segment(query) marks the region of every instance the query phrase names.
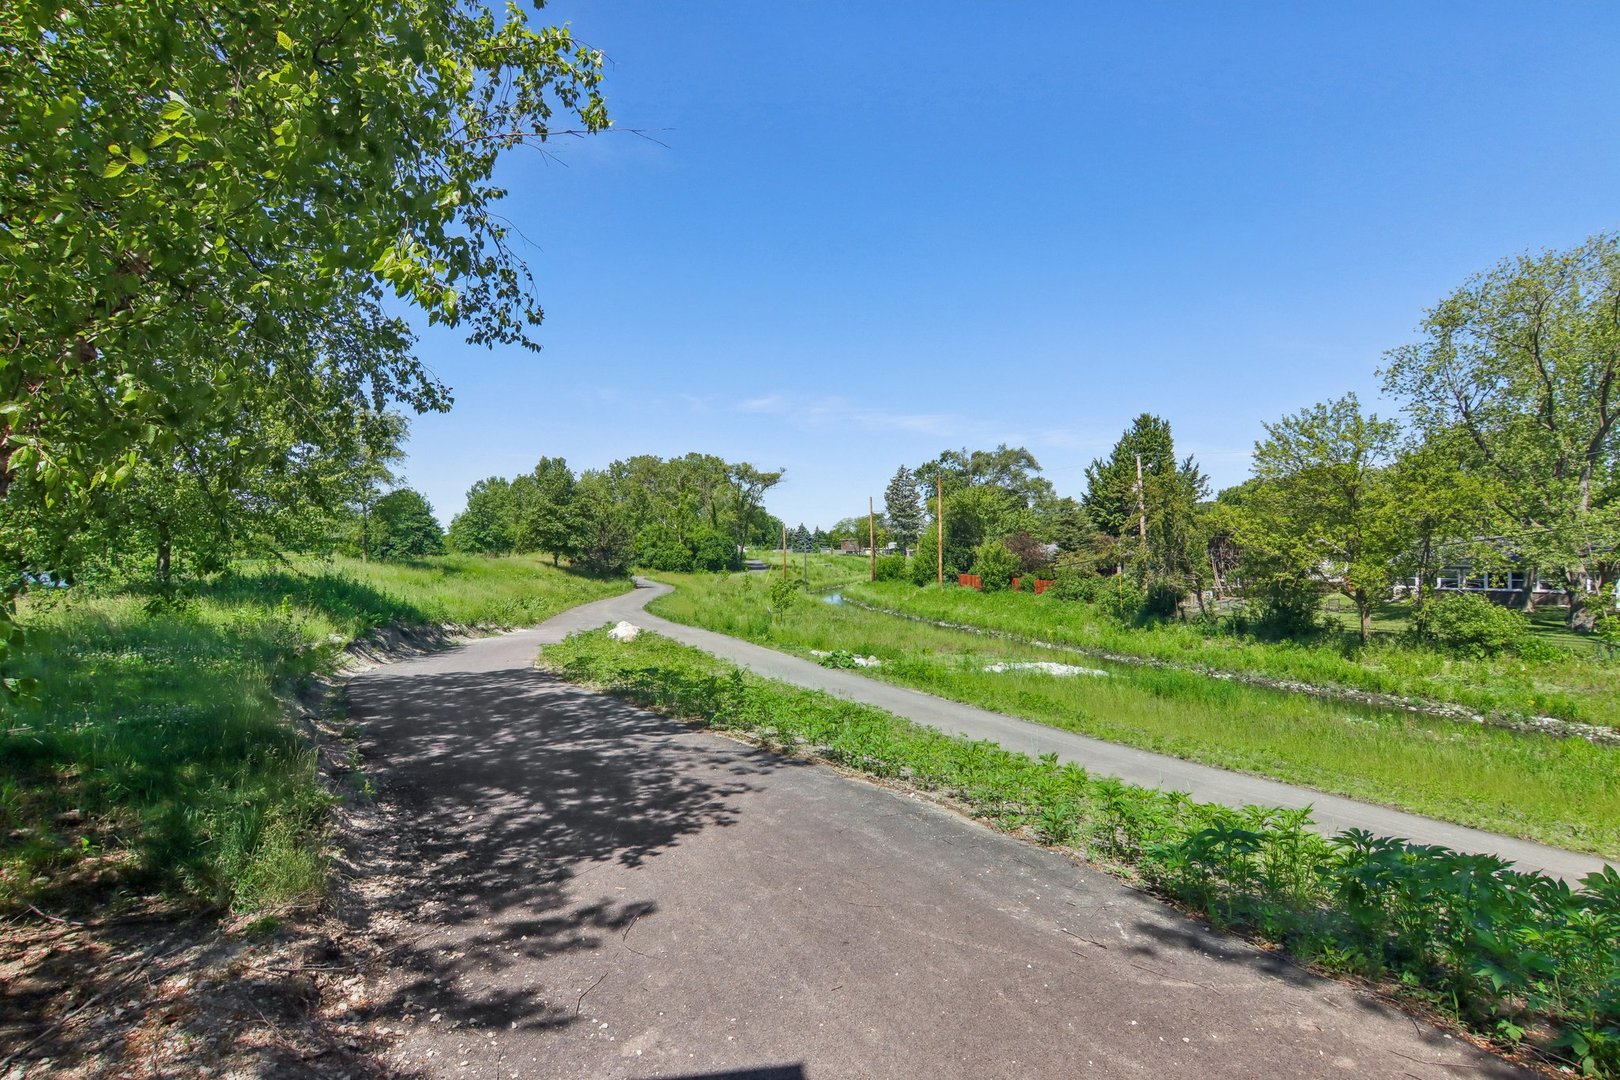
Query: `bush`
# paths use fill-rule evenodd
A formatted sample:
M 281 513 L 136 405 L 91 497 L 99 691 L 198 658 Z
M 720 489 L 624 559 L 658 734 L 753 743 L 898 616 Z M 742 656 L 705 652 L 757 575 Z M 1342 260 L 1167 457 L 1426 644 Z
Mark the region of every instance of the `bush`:
M 907 580 L 909 575 L 907 560 L 903 554 L 881 556 L 876 560 L 875 569 L 875 578 L 879 581 L 900 581 Z
M 1093 589 L 1092 601 L 1109 617 L 1122 624 L 1128 624 L 1134 622 L 1144 607 L 1145 597 L 1142 589 L 1134 579 L 1124 574 L 1117 574 L 1107 578 L 1099 578 Z
M 909 568 L 910 581 L 917 586 L 926 586 L 936 583 L 939 569 L 938 558 L 938 549 L 936 533 L 931 529 L 925 531 L 920 538 Z
M 656 571 L 684 572 L 692 569 L 692 553 L 668 526 L 653 524 L 644 529 L 638 537 L 636 547 L 636 561 L 642 566 Z
M 1528 639 L 1529 623 L 1525 615 L 1492 602 L 1484 597 L 1469 592 L 1444 595 L 1431 602 L 1424 621 L 1426 633 L 1439 645 L 1464 656 L 1482 658 L 1520 651 Z
M 974 559 L 972 572 L 980 577 L 982 590 L 987 591 L 1001 591 L 1007 589 L 1014 574 L 1018 568 L 1018 558 L 1000 540 L 987 540 L 974 549 Z
M 1151 581 L 1143 597 L 1140 614 L 1143 619 L 1167 619 L 1175 615 L 1185 591 L 1177 584 L 1161 577 Z
M 1267 635 L 1290 638 L 1310 636 L 1320 629 L 1321 592 L 1316 583 L 1307 577 L 1293 580 L 1274 579 L 1262 586 L 1245 590 L 1245 597 L 1257 630 Z
M 688 545 L 691 550 L 691 568 L 698 571 L 720 572 L 738 568 L 739 559 L 734 541 L 729 536 L 717 529 L 705 526 L 694 530 L 688 539 Z
M 1094 600 L 1096 589 L 1101 579 L 1098 575 L 1093 560 L 1080 553 L 1063 553 L 1057 558 L 1053 571 L 1054 584 L 1043 595 L 1066 601 L 1090 602 Z
M 767 590 L 768 606 L 773 615 L 781 617 L 796 604 L 801 594 L 799 581 L 788 578 L 774 576 Z

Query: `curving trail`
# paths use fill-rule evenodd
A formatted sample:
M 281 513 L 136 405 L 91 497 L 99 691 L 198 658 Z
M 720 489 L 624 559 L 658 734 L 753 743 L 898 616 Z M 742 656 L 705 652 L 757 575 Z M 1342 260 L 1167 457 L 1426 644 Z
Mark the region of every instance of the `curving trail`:
M 845 685 L 847 676 L 641 614 L 652 587 L 569 611 L 536 628 L 377 668 L 351 680 L 347 693 L 389 821 L 351 854 L 352 874 L 373 886 L 354 918 L 388 947 L 388 968 L 369 985 L 369 1014 L 399 1035 L 389 1064 L 415 1076 L 566 1077 L 741 1076 L 790 1078 L 1103 1076 L 1146 1077 L 1506 1077 L 1526 1074 L 1349 986 L 1314 977 L 1269 954 L 1206 928 L 1094 871 L 905 795 L 676 723 L 545 676 L 532 665 L 537 645 L 623 616 L 777 675 L 801 675 L 837 692 L 907 695 L 881 684 Z M 1009 738 L 1042 738 L 1046 750 L 1057 733 L 1008 730 Z
M 1239 773 L 1104 741 L 895 686 L 848 671 L 823 668 L 818 664 L 713 632 L 675 623 L 642 610 L 650 600 L 673 590 L 667 585 L 637 578 L 638 589 L 603 602 L 607 618 L 628 620 L 769 677 L 875 706 L 949 733 L 990 740 L 1033 755 L 1056 752 L 1061 761 L 1078 763 L 1095 774 L 1113 776 L 1136 785 L 1187 792 L 1196 800 L 1236 807 L 1252 804 L 1289 807 L 1311 806 L 1317 830 L 1332 835 L 1352 827 L 1469 852 L 1496 854 L 1525 868 L 1575 881 L 1607 865 L 1602 858 L 1455 824 L 1260 777 Z

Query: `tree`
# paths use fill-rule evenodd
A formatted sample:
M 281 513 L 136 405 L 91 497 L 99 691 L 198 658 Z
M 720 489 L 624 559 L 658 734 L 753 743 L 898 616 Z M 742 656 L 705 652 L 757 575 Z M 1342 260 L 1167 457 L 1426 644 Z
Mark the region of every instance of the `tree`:
M 426 498 L 411 488 L 399 488 L 382 497 L 376 504 L 373 512 L 375 553 L 382 561 L 398 561 L 442 554 L 444 550 L 443 533 Z
M 576 557 L 577 565 L 592 573 L 608 576 L 622 575 L 629 569 L 635 550 L 628 512 L 616 494 L 611 476 L 607 472 L 588 470 L 580 475 L 575 491 L 580 529 Z
M 740 565 L 740 551 L 748 542 L 751 523 L 759 511 L 761 500 L 765 492 L 781 481 L 785 470 L 769 471 L 761 470 L 748 463 L 738 463 L 726 467 L 726 476 L 732 488 L 735 525 L 733 533 L 737 550 L 733 561 L 735 565 Z
M 239 419 L 282 402 L 300 403 L 300 442 L 330 450 L 330 437 L 397 402 L 418 411 L 448 407 L 449 395 L 411 352 L 406 324 L 383 309 L 390 293 L 481 344 L 514 343 L 532 347 L 542 312 L 496 208 L 505 191 L 491 182 L 498 160 L 515 145 L 544 143 L 559 108 L 587 132 L 609 124 L 598 90 L 604 58 L 557 28 L 533 28 L 516 5 L 498 14 L 477 3 L 282 0 L 173 5 L 65 0 L 9 6 L 0 17 L 0 341 L 0 503 L 20 484 L 33 485 L 58 517 L 100 506 L 92 494 L 235 432 Z M 287 445 L 248 442 L 259 467 L 272 468 Z M 9 640 L 10 585 L 0 588 L 0 642 Z
M 936 480 L 942 482 L 945 496 L 969 487 L 984 486 L 1000 489 L 1027 510 L 1054 496 L 1050 482 L 1040 475 L 1040 464 L 1027 449 L 999 444 L 993 451 L 946 450 L 933 461 L 925 463 L 914 470 L 913 477 L 919 493 L 926 502 L 936 493 Z
M 577 546 L 580 529 L 574 504 L 576 481 L 564 458 L 542 457 L 531 473 L 517 478 L 512 485 L 512 496 L 515 508 L 517 549 L 550 553 L 556 566 L 564 555 L 572 556 Z
M 923 513 L 918 497 L 918 484 L 908 467 L 901 465 L 888 483 L 884 495 L 885 513 L 895 540 L 902 548 L 912 548 L 918 540 L 923 524 Z
M 452 519 L 447 539 L 450 548 L 459 552 L 496 555 L 509 553 L 515 549 L 517 541 L 516 509 L 511 482 L 497 476 L 477 481 L 468 491 L 465 510 Z
M 812 538 L 809 529 L 802 523 L 790 532 L 790 538 L 792 550 L 798 553 L 809 553 L 812 549 Z
M 980 587 L 986 591 L 1002 591 L 1009 586 L 1011 578 L 1018 570 L 1019 558 L 999 540 L 988 539 L 973 549 L 972 573 L 980 577 Z
M 1095 459 L 1086 469 L 1087 491 L 1082 502 L 1087 516 L 1097 529 L 1118 541 L 1120 553 L 1128 552 L 1143 581 L 1150 577 L 1184 590 L 1195 583 L 1204 559 L 1197 538 L 1197 505 L 1208 493 L 1208 481 L 1191 456 L 1177 462 L 1169 422 L 1147 413 L 1139 415 L 1114 446 L 1108 457 Z
M 1426 314 L 1422 340 L 1386 353 L 1385 390 L 1401 399 L 1419 430 L 1430 436 L 1455 429 L 1471 441 L 1480 470 L 1492 477 L 1504 541 L 1528 564 L 1532 580 L 1538 572 L 1559 576 L 1570 599 L 1570 625 L 1583 628 L 1592 622 L 1583 591 L 1587 574 L 1595 574 L 1606 588 L 1620 570 L 1620 506 L 1616 505 L 1620 419 L 1620 234 L 1598 234 L 1572 250 L 1510 258 L 1468 281 Z
M 1361 642 L 1369 641 L 1373 608 L 1389 595 L 1405 537 L 1397 522 L 1402 510 L 1392 498 L 1385 468 L 1394 458 L 1399 431 L 1396 424 L 1363 414 L 1354 393 L 1298 412 L 1266 426 L 1267 437 L 1256 444 L 1252 466 L 1258 483 L 1244 519 L 1241 540 L 1245 548 L 1270 553 L 1303 574 L 1337 577 L 1358 608 Z
M 0 382 L 0 498 L 19 469 L 68 486 L 115 480 L 129 457 L 264 387 L 295 394 L 312 379 L 337 379 L 384 398 L 431 398 L 433 384 L 415 359 L 370 363 L 330 352 L 326 372 L 305 346 L 318 324 L 343 307 L 368 306 L 384 288 L 425 310 L 431 322 L 465 327 L 474 342 L 527 344 L 542 315 L 494 208 L 505 192 L 489 182 L 504 150 L 546 138 L 558 107 L 591 132 L 608 125 L 598 90 L 602 59 L 559 28 L 533 28 L 515 6 L 498 16 L 476 4 L 214 0 L 181 6 L 67 0 L 14 7 L 0 26 L 0 208 L 0 325 L 8 360 Z
M 358 519 L 358 553 L 363 560 L 369 560 L 373 553 L 371 521 L 375 506 L 387 489 L 398 481 L 392 467 L 405 458 L 402 442 L 406 429 L 406 420 L 398 413 L 386 412 L 373 415 L 361 414 L 360 425 L 364 433 L 356 448 L 351 468 L 352 482 L 349 503 Z

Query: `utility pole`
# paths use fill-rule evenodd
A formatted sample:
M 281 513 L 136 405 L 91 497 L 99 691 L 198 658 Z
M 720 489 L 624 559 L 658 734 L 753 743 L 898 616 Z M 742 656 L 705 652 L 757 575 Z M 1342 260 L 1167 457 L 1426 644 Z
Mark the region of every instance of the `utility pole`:
M 873 497 L 869 496 L 869 540 L 870 562 L 870 580 L 875 582 L 875 560 L 876 556 L 875 541 L 875 518 Z
M 1136 486 L 1139 515 L 1139 530 L 1143 559 L 1144 575 L 1146 572 L 1147 538 L 1145 519 L 1145 502 L 1143 473 L 1140 453 L 1136 453 L 1135 459 L 1137 478 Z
M 936 508 L 937 540 L 936 547 L 938 584 L 942 589 L 943 583 L 943 516 L 942 477 L 936 472 Z
M 782 528 L 782 572 L 783 580 L 786 581 L 788 576 L 788 544 L 786 527 L 784 522 Z

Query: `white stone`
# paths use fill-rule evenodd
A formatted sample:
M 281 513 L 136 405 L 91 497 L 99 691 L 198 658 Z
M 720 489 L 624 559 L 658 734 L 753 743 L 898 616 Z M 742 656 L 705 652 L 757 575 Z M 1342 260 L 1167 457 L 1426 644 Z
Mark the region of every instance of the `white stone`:
M 621 642 L 630 642 L 636 640 L 640 632 L 640 628 L 626 621 L 620 621 L 608 634 L 610 639 Z

